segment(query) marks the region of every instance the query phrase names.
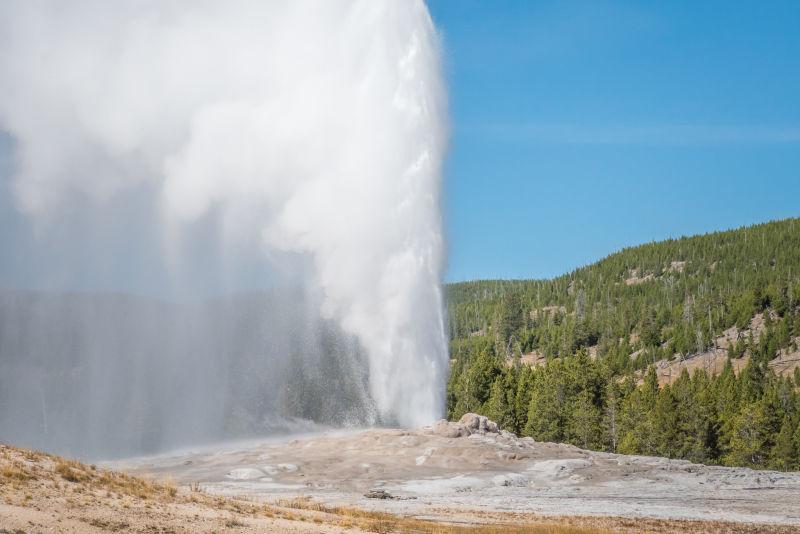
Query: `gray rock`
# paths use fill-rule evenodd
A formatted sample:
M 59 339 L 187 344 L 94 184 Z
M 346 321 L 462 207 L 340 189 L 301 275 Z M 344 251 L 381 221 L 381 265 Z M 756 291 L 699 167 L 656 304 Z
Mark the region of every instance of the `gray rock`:
M 383 500 L 390 499 L 395 499 L 397 498 L 386 491 L 382 489 L 372 489 L 363 496 L 370 499 L 379 499 Z
M 471 433 L 461 423 L 449 422 L 443 419 L 435 423 L 432 428 L 433 433 L 437 435 L 449 438 L 457 438 L 467 436 Z
M 470 434 L 477 433 L 483 434 L 488 433 L 499 433 L 498 425 L 484 416 L 473 413 L 468 413 L 463 415 L 459 422 L 461 423 Z

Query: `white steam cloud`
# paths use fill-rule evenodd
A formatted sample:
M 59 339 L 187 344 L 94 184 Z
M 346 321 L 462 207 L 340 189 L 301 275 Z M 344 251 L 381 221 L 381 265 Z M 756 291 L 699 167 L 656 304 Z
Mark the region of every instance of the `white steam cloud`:
M 444 258 L 440 214 L 440 173 L 445 140 L 445 98 L 440 69 L 438 36 L 422 0 L 291 1 L 51 1 L 7 1 L 0 4 L 0 127 L 15 137 L 15 188 L 18 207 L 46 231 L 77 198 L 98 208 L 141 187 L 153 191 L 151 201 L 162 213 L 166 256 L 181 256 L 173 237 L 212 214 L 231 254 L 257 240 L 266 256 L 297 252 L 311 263 L 306 283 L 322 295 L 322 314 L 358 338 L 368 354 L 370 392 L 383 418 L 408 425 L 427 423 L 441 415 L 447 360 L 440 278 Z

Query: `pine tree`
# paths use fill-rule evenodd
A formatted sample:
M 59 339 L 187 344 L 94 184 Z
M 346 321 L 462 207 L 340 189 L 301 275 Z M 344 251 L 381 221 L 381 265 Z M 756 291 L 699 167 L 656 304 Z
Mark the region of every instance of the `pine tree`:
M 766 446 L 768 437 L 766 430 L 768 420 L 761 403 L 751 403 L 744 406 L 741 412 L 734 422 L 730 447 L 730 451 L 724 458 L 726 465 L 738 465 L 756 468 L 764 468 L 769 452 Z
M 794 435 L 796 426 L 788 416 L 785 416 L 780 431 L 775 439 L 775 443 L 770 453 L 769 468 L 784 471 L 792 470 L 798 467 L 798 450 Z
M 517 387 L 514 400 L 515 428 L 514 432 L 521 436 L 527 424 L 528 420 L 528 414 L 531 402 L 531 396 L 534 385 L 535 375 L 531 367 L 526 365 L 521 367 L 518 374 Z
M 594 404 L 592 394 L 587 390 L 583 390 L 578 393 L 573 403 L 567 428 L 567 441 L 584 449 L 597 449 L 602 447 L 602 415 L 600 409 Z
M 746 403 L 754 402 L 761 397 L 763 391 L 764 377 L 764 373 L 760 364 L 751 359 L 742 371 L 739 377 L 739 381 L 740 399 Z
M 659 392 L 653 409 L 650 415 L 650 420 L 649 425 L 654 431 L 655 451 L 657 455 L 668 457 L 674 457 L 678 454 L 677 443 L 677 439 L 679 435 L 678 420 L 676 409 L 676 403 L 670 386 L 666 385 Z
M 514 336 L 517 336 L 524 325 L 525 319 L 523 310 L 519 294 L 515 292 L 510 292 L 503 297 L 497 324 L 497 331 L 500 348 L 499 352 L 507 357 L 512 356 L 510 349 L 512 348 Z
M 528 418 L 523 434 L 534 438 L 539 441 L 560 441 L 564 440 L 565 420 L 566 386 L 560 362 L 555 361 L 544 368 L 535 381 L 532 391 L 528 414 Z
M 492 385 L 490 395 L 484 411 L 485 415 L 498 424 L 501 429 L 514 432 L 516 427 L 516 420 L 514 410 L 514 404 L 516 387 L 516 377 L 513 368 L 505 371 L 497 377 Z
M 800 415 L 794 425 L 795 429 L 793 437 L 793 441 L 795 454 L 795 469 L 800 470 Z
M 715 461 L 719 455 L 719 425 L 716 410 L 716 400 L 712 382 L 705 371 L 697 370 L 692 379 L 692 388 L 691 392 L 692 402 L 691 411 L 684 414 L 686 438 L 684 442 L 684 450 L 680 453 L 680 457 L 701 463 L 707 463 Z
M 623 404 L 621 432 L 622 437 L 618 448 L 619 452 L 626 454 L 642 454 L 653 455 L 657 454 L 657 433 L 654 427 L 655 420 L 653 414 L 658 396 L 658 384 L 655 369 L 651 367 L 645 377 L 644 383 L 628 396 Z
M 740 403 L 740 394 L 738 381 L 734 373 L 730 360 L 726 364 L 721 374 L 715 381 L 716 403 L 716 411 L 718 415 L 719 425 L 719 445 L 720 453 L 726 456 L 730 451 L 730 444 L 733 436 L 735 420 L 739 413 Z
M 481 412 L 489 397 L 492 384 L 502 371 L 499 362 L 491 351 L 484 351 L 477 355 L 467 368 L 460 374 L 458 383 L 455 387 L 459 392 L 457 400 L 453 409 L 453 419 L 458 419 L 466 412 Z
M 626 391 L 616 382 L 611 382 L 607 386 L 606 400 L 603 417 L 603 428 L 605 433 L 605 437 L 604 441 L 606 445 L 605 449 L 613 452 L 617 452 L 620 435 L 619 423 L 621 406 Z

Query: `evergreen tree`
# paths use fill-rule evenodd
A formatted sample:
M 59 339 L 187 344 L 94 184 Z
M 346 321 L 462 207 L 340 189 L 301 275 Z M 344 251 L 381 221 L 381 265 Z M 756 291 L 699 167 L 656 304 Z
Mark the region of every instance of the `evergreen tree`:
M 534 382 L 526 425 L 524 429 L 524 435 L 530 436 L 539 441 L 560 441 L 564 440 L 566 402 L 566 385 L 563 375 L 562 366 L 559 361 L 555 361 L 542 370 Z
M 739 412 L 740 402 L 739 384 L 735 375 L 730 361 L 727 361 L 725 366 L 721 374 L 716 381 L 716 409 L 719 419 L 719 445 L 720 453 L 724 455 L 730 453 L 730 444 L 733 436 L 735 419 Z
M 529 366 L 521 366 L 518 373 L 517 388 L 514 400 L 515 426 L 515 433 L 522 434 L 527 424 L 532 392 L 534 385 L 535 374 L 533 369 Z
M 524 314 L 519 294 L 514 292 L 505 295 L 502 300 L 500 310 L 497 329 L 499 343 L 501 348 L 500 352 L 508 357 L 512 357 L 513 341 L 516 337 L 519 342 L 519 334 L 524 324 Z
M 650 416 L 651 421 L 647 424 L 653 429 L 654 433 L 655 451 L 657 455 L 668 457 L 673 457 L 677 455 L 678 450 L 676 446 L 679 434 L 678 419 L 676 408 L 676 402 L 670 386 L 666 385 L 659 392 L 654 406 Z
M 743 403 L 751 403 L 760 398 L 763 392 L 764 377 L 764 373 L 760 364 L 752 360 L 747 363 L 739 378 L 740 384 L 740 398 Z
M 616 382 L 611 382 L 607 385 L 606 402 L 604 408 L 603 424 L 602 425 L 605 432 L 605 437 L 606 449 L 616 453 L 620 437 L 620 416 L 622 403 L 625 396 L 635 387 L 631 380 L 627 380 L 621 385 Z
M 679 415 L 682 419 L 684 436 L 683 447 L 678 453 L 677 457 L 684 458 L 694 462 L 707 463 L 715 461 L 719 454 L 718 438 L 719 434 L 719 423 L 716 411 L 716 400 L 712 382 L 704 371 L 697 370 L 692 379 L 690 397 L 684 402 L 691 407 L 686 408 L 678 407 Z
M 592 394 L 587 390 L 581 390 L 574 400 L 567 428 L 567 432 L 566 441 L 585 449 L 597 449 L 602 447 L 603 437 L 602 418 L 602 414 L 599 408 L 594 404 Z
M 458 419 L 464 414 L 470 412 L 481 412 L 489 398 L 491 386 L 502 371 L 499 362 L 492 352 L 484 351 L 477 356 L 470 366 L 461 373 L 458 388 L 460 392 L 453 411 L 453 419 Z
M 734 423 L 730 447 L 730 451 L 724 459 L 727 465 L 738 465 L 756 468 L 763 468 L 769 455 L 767 444 L 768 435 L 766 431 L 768 420 L 761 403 L 752 403 L 744 406 Z
M 657 376 L 654 368 L 650 368 L 642 385 L 634 390 L 626 399 L 623 405 L 621 422 L 622 432 L 622 437 L 618 448 L 619 452 L 626 454 L 640 454 L 653 455 L 657 454 L 657 433 L 654 427 L 655 419 L 653 415 L 658 397 L 658 387 Z
M 511 368 L 504 371 L 501 375 L 497 377 L 492 385 L 490 395 L 485 409 L 483 413 L 498 424 L 501 429 L 511 431 L 515 431 L 516 427 L 516 420 L 514 408 L 516 388 L 516 375 L 514 369 Z
M 773 469 L 784 471 L 792 470 L 798 468 L 798 459 L 798 449 L 794 434 L 796 425 L 788 416 L 785 416 L 779 433 L 772 448 L 770 455 L 769 467 Z

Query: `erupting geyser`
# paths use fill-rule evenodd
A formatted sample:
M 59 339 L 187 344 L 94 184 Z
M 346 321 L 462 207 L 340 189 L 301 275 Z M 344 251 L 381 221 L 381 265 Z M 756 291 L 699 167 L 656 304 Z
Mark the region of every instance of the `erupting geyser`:
M 14 145 L 13 188 L 18 209 L 29 218 L 41 244 L 56 232 L 63 245 L 65 219 L 80 233 L 100 234 L 99 226 L 116 241 L 153 241 L 160 260 L 177 286 L 198 267 L 186 239 L 215 241 L 222 270 L 239 255 L 257 254 L 276 272 L 297 272 L 321 317 L 355 338 L 368 363 L 369 396 L 381 420 L 406 425 L 426 424 L 441 415 L 447 360 L 441 288 L 443 245 L 440 209 L 441 166 L 445 140 L 445 96 L 441 77 L 438 36 L 423 1 L 246 1 L 30 2 L 22 0 L 0 4 L 0 128 L 10 134 Z M 132 222 L 117 229 L 107 218 L 129 201 L 136 206 Z M 116 263 L 100 244 L 84 261 Z M 125 410 L 127 401 L 109 394 L 114 409 Z M 97 376 L 85 387 L 98 389 L 105 376 Z

